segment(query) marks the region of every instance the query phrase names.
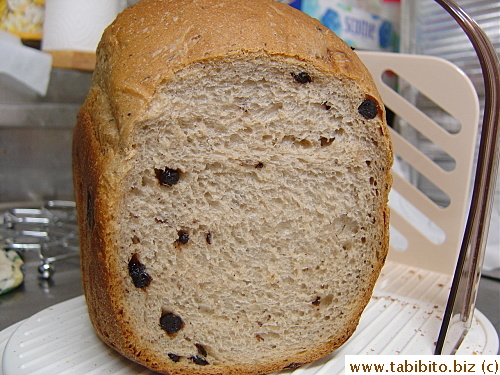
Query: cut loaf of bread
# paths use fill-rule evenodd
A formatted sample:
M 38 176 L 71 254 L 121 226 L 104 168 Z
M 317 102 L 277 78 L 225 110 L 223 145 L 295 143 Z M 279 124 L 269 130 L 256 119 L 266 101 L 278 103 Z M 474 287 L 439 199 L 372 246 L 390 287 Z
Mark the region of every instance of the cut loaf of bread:
M 323 25 L 295 9 L 271 0 L 143 0 L 125 10 L 105 32 L 98 49 L 97 62 L 89 95 L 80 112 L 74 135 L 74 183 L 79 217 L 83 283 L 91 321 L 102 340 L 128 358 L 158 372 L 169 374 L 261 374 L 297 366 L 321 358 L 343 344 L 355 330 L 385 259 L 388 247 L 388 200 L 392 154 L 384 108 L 371 77 L 354 52 Z

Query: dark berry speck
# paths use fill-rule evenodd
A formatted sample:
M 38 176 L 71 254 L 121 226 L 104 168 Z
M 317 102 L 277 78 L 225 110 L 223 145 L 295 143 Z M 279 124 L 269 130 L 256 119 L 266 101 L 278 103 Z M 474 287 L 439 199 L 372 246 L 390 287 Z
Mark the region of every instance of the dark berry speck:
M 179 182 L 180 177 L 180 173 L 179 170 L 171 169 L 167 167 L 164 170 L 160 169 L 155 169 L 155 174 L 157 178 L 161 185 L 170 186 L 172 186 Z
M 309 74 L 305 72 L 302 72 L 297 74 L 293 73 L 292 74 L 292 75 L 297 82 L 303 84 L 312 82 L 312 79 Z
M 144 288 L 150 285 L 152 279 L 150 275 L 146 271 L 146 267 L 138 259 L 137 255 L 134 254 L 128 264 L 128 268 L 130 277 L 131 277 L 135 287 L 140 288 Z
M 182 244 L 187 244 L 189 240 L 189 234 L 183 231 L 179 231 L 178 233 L 179 237 L 178 236 L 177 242 L 181 243 Z
M 192 362 L 198 365 L 204 366 L 209 365 L 209 362 L 205 359 L 199 356 L 193 356 L 189 358 Z
M 296 369 L 303 365 L 303 363 L 290 363 L 289 365 L 284 368 L 286 369 Z
M 365 99 L 362 104 L 358 107 L 358 112 L 366 119 L 372 119 L 376 117 L 378 113 L 378 107 L 376 103 L 376 102 L 371 99 Z
M 208 356 L 207 355 L 207 352 L 205 348 L 200 344 L 195 344 L 196 347 L 198 351 L 199 355 L 203 356 L 204 357 Z
M 89 190 L 87 193 L 87 209 L 86 214 L 87 224 L 91 229 L 94 225 L 94 203 L 92 195 Z
M 166 313 L 161 316 L 160 321 L 160 327 L 167 332 L 167 334 L 171 335 L 176 333 L 183 328 L 184 324 L 183 320 L 178 316 L 172 313 Z
M 174 362 L 179 362 L 181 358 L 181 356 L 171 353 L 168 353 L 169 358 Z

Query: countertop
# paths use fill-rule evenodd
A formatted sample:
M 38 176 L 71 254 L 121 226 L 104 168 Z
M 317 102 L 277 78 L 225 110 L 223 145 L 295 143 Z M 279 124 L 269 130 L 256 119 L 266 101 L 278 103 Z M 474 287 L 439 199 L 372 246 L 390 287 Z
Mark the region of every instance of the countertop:
M 73 257 L 59 261 L 54 264 L 55 272 L 52 278 L 48 280 L 43 279 L 40 277 L 37 269 L 40 263 L 35 260 L 31 260 L 25 263 L 25 276 L 23 284 L 16 289 L 0 296 L 0 331 L 19 321 L 23 320 L 44 309 L 53 305 L 83 294 L 81 283 L 79 257 Z

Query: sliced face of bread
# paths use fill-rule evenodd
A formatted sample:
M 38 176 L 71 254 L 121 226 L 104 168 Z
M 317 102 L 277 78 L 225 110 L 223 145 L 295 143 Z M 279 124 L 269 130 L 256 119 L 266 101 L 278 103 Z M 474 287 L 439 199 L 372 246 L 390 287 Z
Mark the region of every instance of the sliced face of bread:
M 329 37 L 343 48 L 338 51 L 353 60 L 329 69 L 306 57 L 289 53 L 290 46 L 283 44 L 281 54 L 240 44 L 227 55 L 203 53 L 204 59 L 186 59 L 174 69 L 166 68 L 157 74 L 153 91 L 140 93 L 141 86 L 113 79 L 120 55 L 111 57 L 110 50 L 116 51 L 116 40 L 125 40 L 120 32 L 107 30 L 93 84 L 75 130 L 74 157 L 75 190 L 79 215 L 84 289 L 92 322 L 102 340 L 130 359 L 165 374 L 260 374 L 298 366 L 325 356 L 345 342 L 354 331 L 386 257 L 388 246 L 388 200 L 392 154 L 383 106 L 368 75 L 338 73 L 348 64 L 356 64 L 354 71 L 364 71 L 354 54 L 330 33 Z M 275 6 L 272 1 L 221 1 L 219 7 L 239 5 L 261 8 L 259 23 L 266 23 Z M 142 68 L 143 81 L 150 80 L 156 66 Z M 315 21 L 307 19 L 305 28 L 320 27 Z M 280 3 L 279 12 L 297 14 Z M 154 2 L 143 1 L 146 10 Z M 147 46 L 135 47 L 144 54 Z

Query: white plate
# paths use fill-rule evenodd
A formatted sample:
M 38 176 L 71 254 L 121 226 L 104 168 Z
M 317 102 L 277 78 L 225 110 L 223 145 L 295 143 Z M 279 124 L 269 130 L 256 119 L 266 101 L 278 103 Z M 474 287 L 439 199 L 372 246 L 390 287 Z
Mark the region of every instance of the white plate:
M 1 331 L 0 334 L 0 366 L 2 363 L 3 355 L 4 351 L 7 343 L 10 338 L 14 332 L 24 321 L 20 321 Z M 0 375 L 3 375 L 2 365 L 0 367 Z
M 446 290 L 439 275 L 425 274 L 413 269 L 396 268 L 383 273 L 374 294 L 363 314 L 357 329 L 348 342 L 329 356 L 323 359 L 297 369 L 283 372 L 284 374 L 305 375 L 323 375 L 342 374 L 344 370 L 344 355 L 349 354 L 432 354 L 443 316 L 443 308 L 435 304 L 436 295 L 447 296 Z M 90 323 L 84 298 L 80 296 L 39 312 L 20 324 L 0 333 L 0 345 L 2 339 L 11 335 L 5 348 L 3 359 L 3 375 L 42 375 L 51 374 L 84 375 L 88 374 L 153 375 L 154 373 L 126 359 L 102 343 L 95 333 Z M 498 337 L 493 326 L 480 312 L 476 311 L 473 325 L 457 354 L 498 354 Z M 404 292 L 405 296 L 411 295 L 405 290 L 411 286 L 413 297 L 417 291 L 420 299 L 399 296 L 395 291 Z

